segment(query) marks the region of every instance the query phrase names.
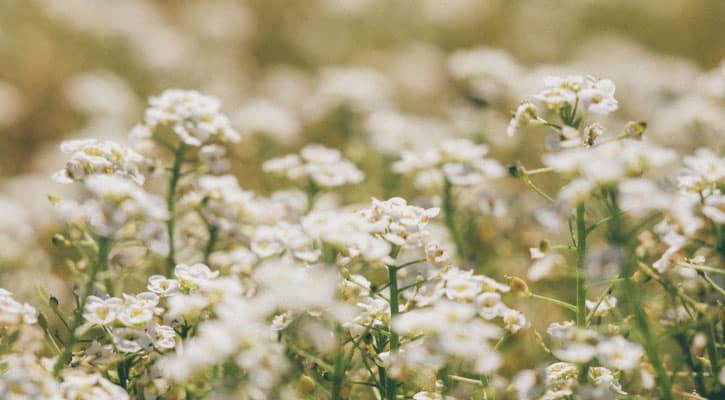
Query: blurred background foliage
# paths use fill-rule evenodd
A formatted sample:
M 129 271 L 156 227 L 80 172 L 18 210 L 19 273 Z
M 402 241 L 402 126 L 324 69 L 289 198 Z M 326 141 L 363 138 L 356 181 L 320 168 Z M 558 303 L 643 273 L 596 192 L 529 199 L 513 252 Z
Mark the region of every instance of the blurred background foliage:
M 310 72 L 321 66 L 344 64 L 385 65 L 415 44 L 443 52 L 484 45 L 504 48 L 523 64 L 565 63 L 583 43 L 600 36 L 620 36 L 653 52 L 685 58 L 706 69 L 716 66 L 725 55 L 725 2 L 718 0 L 478 0 L 398 0 L 388 1 L 362 0 L 138 1 L 37 0 L 0 2 L 0 80 L 12 86 L 17 97 L 16 116 L 0 130 L 0 166 L 5 177 L 26 173 L 43 145 L 80 130 L 89 117 L 68 102 L 62 92 L 76 74 L 103 71 L 114 75 L 136 100 L 132 116 L 139 117 L 144 99 L 168 87 L 198 88 L 223 97 L 225 106 L 231 109 L 254 90 L 254 85 L 271 66 L 286 65 Z M 424 113 L 435 112 L 435 105 L 413 99 L 401 106 Z M 638 69 L 638 60 L 632 58 L 630 68 Z M 403 71 L 414 77 L 418 70 Z

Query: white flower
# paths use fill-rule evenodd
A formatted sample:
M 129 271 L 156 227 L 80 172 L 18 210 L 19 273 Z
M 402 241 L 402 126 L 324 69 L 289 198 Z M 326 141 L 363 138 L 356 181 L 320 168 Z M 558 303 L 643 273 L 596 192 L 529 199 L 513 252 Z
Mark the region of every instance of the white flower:
M 476 302 L 479 306 L 478 314 L 483 318 L 487 320 L 493 319 L 497 317 L 502 317 L 504 312 L 508 308 L 501 302 L 501 294 L 494 292 L 485 292 L 476 297 Z
M 175 341 L 176 337 L 176 333 L 173 328 L 165 325 L 160 325 L 153 323 L 149 332 L 150 337 L 154 346 L 164 349 L 170 349 L 175 347 L 176 343 Z
M 198 263 L 191 266 L 184 264 L 180 264 L 175 267 L 174 273 L 182 288 L 189 290 L 194 290 L 200 286 L 218 277 L 219 273 L 218 271 L 212 272 L 206 264 Z
M 503 312 L 502 317 L 505 325 L 505 329 L 511 333 L 515 334 L 522 329 L 526 329 L 530 327 L 530 323 L 522 313 L 516 310 L 506 308 Z
M 85 400 L 128 400 L 130 395 L 122 388 L 112 383 L 97 373 L 88 375 L 78 372 L 74 372 L 65 376 L 62 383 L 60 385 L 61 395 L 63 399 Z
M 132 353 L 148 348 L 151 344 L 151 339 L 145 330 L 130 328 L 117 328 L 112 330 L 113 339 L 119 351 L 126 353 Z
M 161 296 L 167 297 L 172 295 L 178 293 L 180 286 L 179 282 L 176 280 L 167 278 L 161 275 L 153 275 L 149 277 L 149 282 L 147 286 L 148 290 Z
M 419 392 L 413 395 L 413 400 L 443 400 L 443 396 L 437 393 L 427 392 Z M 447 395 L 445 400 L 449 400 L 453 398 Z
M 381 201 L 373 198 L 371 208 L 360 210 L 358 214 L 367 225 L 370 233 L 377 235 L 394 245 L 422 246 L 422 240 L 428 233 L 425 228 L 430 219 L 438 215 L 440 208 L 432 208 L 426 209 L 408 205 L 406 199 L 395 197 L 385 201 Z
M 550 324 L 547 330 L 547 334 L 556 340 L 567 340 L 573 337 L 573 333 L 575 328 L 575 321 L 566 321 L 562 323 L 555 322 Z
M 550 77 L 543 78 L 546 88 L 533 97 L 545 103 L 548 107 L 556 109 L 560 108 L 566 105 L 573 107 L 576 101 L 578 92 L 584 82 L 584 78 L 580 76 L 570 76 L 566 78 Z
M 482 289 L 482 284 L 474 279 L 457 278 L 457 279 L 446 280 L 446 296 L 452 300 L 473 300 Z
M 527 276 L 532 281 L 537 281 L 546 278 L 550 278 L 556 273 L 557 267 L 564 264 L 564 257 L 558 253 L 552 252 L 542 252 L 537 248 L 530 248 L 531 257 L 534 261 L 530 267 Z
M 608 295 L 599 303 L 595 301 L 586 300 L 586 308 L 591 311 L 594 310 L 593 315 L 597 317 L 602 317 L 607 315 L 611 309 L 615 308 L 617 304 L 617 298 L 613 296 Z
M 437 176 L 442 174 L 452 185 L 468 186 L 477 184 L 488 178 L 498 178 L 505 175 L 505 170 L 497 161 L 485 158 L 488 151 L 488 146 L 477 144 L 467 139 L 449 139 L 441 142 L 438 147 L 417 153 L 403 150 L 401 154 L 401 159 L 393 163 L 392 170 L 398 173 L 416 173 L 416 180 L 422 183 L 424 177 L 432 174 Z M 434 178 L 432 182 L 438 182 Z
M 85 320 L 92 324 L 105 325 L 109 325 L 115 321 L 122 309 L 122 303 L 121 299 L 113 297 L 104 300 L 96 296 L 89 296 L 86 301 L 83 315 Z
M 509 137 L 513 137 L 519 129 L 527 126 L 533 122 L 539 122 L 538 110 L 534 104 L 530 102 L 522 102 L 517 108 L 507 128 L 507 133 Z
M 271 326 L 273 332 L 278 332 L 284 330 L 293 320 L 293 319 L 290 313 L 285 312 L 274 316 Z
M 26 303 L 22 304 L 12 298 L 12 293 L 4 289 L 0 288 L 0 327 L 16 327 L 22 324 L 33 324 L 37 322 L 37 313 L 36 309 Z
M 612 372 L 608 369 L 603 367 L 590 367 L 588 371 L 589 378 L 593 380 L 596 385 L 604 387 L 619 395 L 626 395 L 627 393 L 623 391 L 621 385 L 614 376 Z
M 582 364 L 590 361 L 596 356 L 597 352 L 596 347 L 585 343 L 578 343 L 574 342 L 572 343 L 568 343 L 561 347 L 552 351 L 554 355 L 561 360 L 573 363 Z
M 583 88 L 578 94 L 580 100 L 580 104 L 590 112 L 594 114 L 606 115 L 618 109 L 618 101 L 614 98 L 615 86 L 612 80 L 604 79 L 595 81 L 591 86 Z
M 154 314 L 152 309 L 150 309 L 139 303 L 131 303 L 133 304 L 128 304 L 123 307 L 117 317 L 120 322 L 129 327 L 137 327 L 147 325 L 152 319 Z
M 711 195 L 706 198 L 704 206 L 702 209 L 703 214 L 717 224 L 725 224 L 725 195 L 719 192 Z
M 609 368 L 626 371 L 630 371 L 637 368 L 644 353 L 642 347 L 638 344 L 631 342 L 620 336 L 615 336 L 600 342 L 597 347 L 598 359 L 603 365 Z
M 317 144 L 311 144 L 304 147 L 300 152 L 300 157 L 294 154 L 266 161 L 263 166 L 263 171 L 284 174 L 291 180 L 296 180 L 306 177 L 317 186 L 324 187 L 334 187 L 362 182 L 364 175 L 352 162 L 342 158 L 340 151 Z
M 146 178 L 141 174 L 139 167 L 143 161 L 143 157 L 134 151 L 117 143 L 109 141 L 99 141 L 95 139 L 66 140 L 59 146 L 63 153 L 72 154 L 64 169 L 55 173 L 52 178 L 58 183 L 69 183 L 81 181 L 88 175 L 101 174 L 112 174 L 128 178 L 141 186 Z
M 112 236 L 128 222 L 136 218 L 140 219 L 147 218 L 158 220 L 164 220 L 167 216 L 166 208 L 162 199 L 146 192 L 140 187 L 128 179 L 113 175 L 92 175 L 85 179 L 85 186 L 95 197 L 80 205 L 73 202 L 61 202 L 58 206 L 62 218 L 70 223 L 86 222 L 97 234 L 108 237 Z
M 105 364 L 113 360 L 114 354 L 112 345 L 105 345 L 101 344 L 98 340 L 93 340 L 90 345 L 84 351 L 82 361 L 91 364 L 100 365 Z
M 430 242 L 425 246 L 426 261 L 431 264 L 439 267 L 443 266 L 448 262 L 450 258 L 448 252 L 440 246 L 440 244 L 436 242 Z
M 3 365 L 3 372 L 0 376 L 0 397 L 4 399 L 13 400 L 60 400 L 65 398 L 60 396 L 60 388 L 59 383 L 53 376 L 50 369 L 43 365 L 39 359 L 30 352 L 5 354 L 0 360 Z
M 220 145 L 214 144 L 210 144 L 201 147 L 199 151 L 199 159 L 202 164 L 207 166 L 210 172 L 216 174 L 222 173 L 228 171 L 230 167 L 230 162 L 228 158 L 226 158 L 226 148 Z
M 168 127 L 186 145 L 198 147 L 208 141 L 211 137 L 216 136 L 228 141 L 235 142 L 240 141 L 240 135 L 231 126 L 228 118 L 220 113 L 220 103 L 217 98 L 203 95 L 196 91 L 190 90 L 168 89 L 158 96 L 149 98 L 150 107 L 145 110 L 144 122 L 132 130 L 132 136 L 141 139 L 150 138 L 156 130 L 162 127 Z
M 545 370 L 546 374 L 546 383 L 547 387 L 551 387 L 558 388 L 571 386 L 576 383 L 578 375 L 578 369 L 576 365 L 566 362 L 558 362 L 548 365 Z

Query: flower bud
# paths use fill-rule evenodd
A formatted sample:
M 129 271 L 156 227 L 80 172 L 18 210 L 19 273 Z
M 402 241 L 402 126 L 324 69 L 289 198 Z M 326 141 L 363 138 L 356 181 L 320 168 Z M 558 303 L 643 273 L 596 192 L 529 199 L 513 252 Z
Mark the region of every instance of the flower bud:
M 629 138 L 637 140 L 641 140 L 647 128 L 647 123 L 643 121 L 630 121 L 625 125 L 624 130 L 625 135 Z

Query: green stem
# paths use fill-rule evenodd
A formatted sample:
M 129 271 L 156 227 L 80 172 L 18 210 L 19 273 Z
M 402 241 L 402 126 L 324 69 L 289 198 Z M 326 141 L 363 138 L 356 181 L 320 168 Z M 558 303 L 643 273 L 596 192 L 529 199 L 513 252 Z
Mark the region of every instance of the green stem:
M 76 330 L 79 328 L 83 321 L 83 312 L 88 296 L 92 293 L 98 272 L 102 270 L 106 267 L 109 253 L 111 249 L 112 242 L 110 238 L 102 237 L 98 239 L 98 252 L 96 262 L 92 264 L 89 273 L 88 279 L 80 289 L 77 306 L 74 312 L 73 319 L 69 327 L 69 336 L 65 343 L 64 351 L 59 355 L 53 369 L 54 376 L 59 377 L 60 373 L 67 363 L 71 360 L 73 347 L 79 339 L 76 334 Z
M 333 369 L 333 380 L 331 396 L 331 400 L 342 400 L 342 391 L 343 383 L 345 375 L 345 368 L 344 349 L 342 345 L 338 345 L 337 354 L 335 358 Z M 337 332 L 338 338 L 341 333 L 341 329 L 337 328 Z
M 725 296 L 725 289 L 724 289 L 715 282 L 712 279 L 708 274 L 703 272 L 702 275 L 703 279 L 709 284 L 711 285 L 713 289 L 714 289 L 722 295 Z
M 551 167 L 540 167 L 542 168 L 530 169 L 532 170 L 526 169 L 524 171 L 526 175 L 534 175 L 542 173 L 552 172 L 555 170 Z
M 210 225 L 208 230 L 209 236 L 204 252 L 203 260 L 205 262 L 203 263 L 208 265 L 210 256 L 214 249 L 218 236 L 218 227 L 214 225 Z
M 702 265 L 698 265 L 687 263 L 681 262 L 676 264 L 679 266 L 689 268 L 699 271 L 712 273 L 714 274 L 725 275 L 725 270 L 711 267 Z
M 631 309 L 634 314 L 636 326 L 643 338 L 645 351 L 649 360 L 654 368 L 656 380 L 661 389 L 664 400 L 672 400 L 673 396 L 672 392 L 671 381 L 660 359 L 658 349 L 650 330 L 648 319 L 642 307 L 640 295 L 640 291 L 634 285 L 631 278 L 633 271 L 633 267 L 630 260 L 625 262 L 623 268 L 623 276 L 624 274 L 623 287 L 625 296 L 630 301 Z
M 305 214 L 309 213 L 314 209 L 315 201 L 320 190 L 320 189 L 310 177 L 306 188 L 307 202 L 307 206 Z
M 715 385 L 718 386 L 719 382 L 716 378 L 720 376 L 720 362 L 718 350 L 716 348 L 717 339 L 716 334 L 716 321 L 710 321 L 707 326 L 706 334 L 707 336 L 707 343 L 706 347 L 711 366 L 712 374 L 715 378 Z
M 391 323 L 390 330 L 390 351 L 391 357 L 399 348 L 399 338 L 392 325 L 395 318 L 399 313 L 399 304 L 398 300 L 399 294 L 397 276 L 397 266 L 388 266 L 389 279 Z M 388 400 L 396 400 L 397 383 L 391 376 L 386 376 L 386 391 Z
M 443 202 L 444 216 L 446 225 L 450 235 L 455 245 L 458 256 L 462 261 L 464 257 L 463 243 L 455 224 L 454 215 L 454 207 L 452 193 L 452 183 L 446 178 L 444 178 Z
M 577 292 L 576 301 L 576 309 L 577 307 L 576 317 L 577 327 L 584 327 L 586 324 L 586 274 L 585 267 L 586 241 L 587 231 L 585 221 L 585 207 L 582 202 L 577 206 L 576 213 L 577 239 L 576 242 L 577 253 L 576 260 L 576 269 L 577 273 L 576 280 L 576 288 Z
M 560 306 L 569 310 L 575 313 L 578 313 L 578 308 L 574 305 L 560 300 L 545 296 L 535 294 L 531 293 L 529 297 L 535 299 L 545 301 Z
M 450 380 L 469 384 L 479 386 L 484 386 L 483 382 L 479 379 L 468 378 L 463 376 L 455 375 L 447 375 Z
M 176 264 L 175 259 L 175 249 L 174 236 L 176 217 L 175 213 L 176 191 L 179 180 L 181 176 L 181 170 L 184 160 L 184 155 L 186 148 L 185 144 L 181 143 L 174 153 L 174 162 L 171 172 L 171 176 L 169 184 L 169 189 L 167 195 L 167 211 L 168 215 L 167 226 L 167 231 L 169 243 L 169 249 L 166 261 L 166 274 L 169 278 L 173 273 L 174 268 Z
M 535 184 L 531 180 L 528 176 L 529 175 L 524 174 L 521 179 L 525 182 L 527 186 L 528 186 L 548 202 L 550 203 L 554 203 L 555 202 L 553 198 L 546 193 L 540 188 Z

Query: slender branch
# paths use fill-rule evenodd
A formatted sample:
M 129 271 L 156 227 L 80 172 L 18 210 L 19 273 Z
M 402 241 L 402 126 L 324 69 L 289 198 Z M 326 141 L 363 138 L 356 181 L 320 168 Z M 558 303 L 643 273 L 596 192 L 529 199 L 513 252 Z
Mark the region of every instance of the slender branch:
M 455 211 L 453 202 L 452 185 L 450 181 L 446 178 L 444 178 L 443 204 L 445 223 L 452 239 L 455 245 L 458 257 L 463 261 L 464 257 L 463 242 L 457 229 L 455 222 Z
M 166 275 L 170 277 L 176 264 L 175 257 L 175 246 L 174 235 L 176 219 L 175 211 L 176 193 L 177 186 L 181 175 L 181 168 L 183 164 L 186 147 L 185 143 L 181 143 L 174 153 L 174 162 L 171 172 L 171 176 L 169 184 L 169 189 L 167 195 L 167 211 L 168 215 L 167 226 L 167 230 L 169 245 L 169 249 L 166 262 Z
M 543 168 L 539 168 L 528 170 L 530 169 L 524 169 L 524 173 L 527 175 L 534 175 L 542 173 L 553 172 L 555 168 L 549 167 L 541 167 Z
M 576 304 L 577 309 L 576 316 L 577 327 L 584 327 L 586 324 L 586 276 L 585 266 L 586 244 L 587 230 L 585 222 L 585 207 L 582 202 L 577 206 L 576 213 L 576 228 L 577 235 L 576 246 L 577 250 L 576 263 L 577 278 L 576 276 L 576 291 L 577 289 Z
M 204 264 L 208 265 L 210 254 L 214 251 L 214 247 L 218 238 L 218 227 L 214 225 L 210 225 L 208 230 L 209 236 L 204 252 L 203 258 Z
M 673 400 L 672 383 L 660 359 L 659 352 L 657 345 L 650 330 L 649 322 L 642 306 L 640 297 L 641 293 L 634 285 L 632 279 L 633 269 L 632 260 L 628 260 L 624 262 L 622 273 L 624 276 L 623 285 L 624 293 L 626 297 L 630 302 L 636 325 L 644 341 L 645 352 L 653 367 L 654 367 L 656 380 L 661 389 L 664 400 Z
M 399 295 L 397 277 L 397 266 L 388 266 L 389 279 L 391 324 L 390 329 L 390 350 L 391 356 L 396 353 L 399 347 L 399 338 L 392 325 L 395 318 L 399 313 Z M 388 400 L 396 400 L 397 382 L 391 377 L 387 375 L 386 384 L 386 393 Z
M 528 186 L 543 198 L 550 203 L 554 203 L 555 202 L 553 198 L 546 193 L 540 188 L 535 184 L 531 180 L 525 173 L 521 178 L 526 185 Z
M 562 307 L 576 313 L 578 312 L 577 306 L 560 300 L 549 297 L 532 293 L 528 296 L 531 298 L 548 302 Z
M 342 400 L 342 390 L 345 374 L 346 366 L 344 354 L 344 347 L 339 344 L 333 367 L 333 380 L 331 394 L 331 400 Z M 339 338 L 342 332 L 339 326 L 336 329 L 336 336 Z M 354 346 L 352 350 L 354 351 Z
M 102 270 L 106 267 L 109 253 L 112 246 L 111 238 L 101 237 L 98 240 L 98 252 L 96 261 L 92 264 L 87 281 L 80 289 L 77 301 L 77 306 L 74 312 L 73 319 L 68 329 L 70 333 L 65 345 L 63 352 L 59 355 L 53 368 L 53 375 L 58 377 L 65 366 L 71 359 L 72 355 L 73 347 L 79 339 L 76 332 L 83 322 L 83 312 L 88 296 L 92 293 L 98 272 Z
M 713 273 L 714 274 L 725 275 L 725 270 L 702 265 L 697 265 L 688 263 L 680 262 L 676 265 L 683 267 L 690 268 L 698 271 L 705 272 Z
M 426 261 L 426 259 L 422 258 L 424 259 L 418 259 L 408 262 L 405 263 L 398 266 L 397 267 L 398 270 L 402 269 L 406 267 L 411 266 L 416 264 L 421 263 Z

